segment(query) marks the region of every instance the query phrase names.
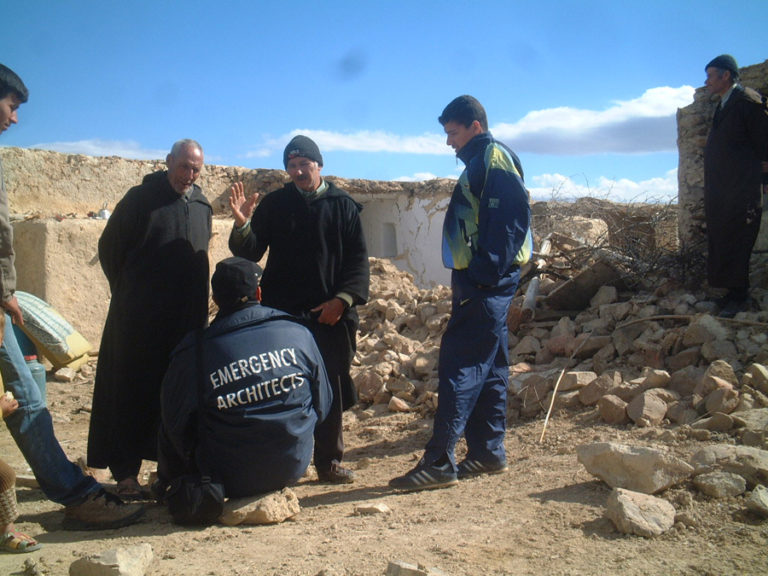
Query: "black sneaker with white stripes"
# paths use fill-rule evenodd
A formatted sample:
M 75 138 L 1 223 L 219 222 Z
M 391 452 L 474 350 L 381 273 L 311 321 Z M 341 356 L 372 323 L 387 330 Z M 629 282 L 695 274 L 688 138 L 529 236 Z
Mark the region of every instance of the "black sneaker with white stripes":
M 477 460 L 465 459 L 458 466 L 458 478 L 463 479 L 476 476 L 483 474 L 498 474 L 508 471 L 508 466 L 505 461 L 499 462 L 481 462 Z
M 422 461 L 415 468 L 404 475 L 394 478 L 389 483 L 389 487 L 404 491 L 415 491 L 429 489 L 441 488 L 453 486 L 458 483 L 457 474 L 453 470 L 451 464 L 448 462 L 441 466 L 427 465 Z

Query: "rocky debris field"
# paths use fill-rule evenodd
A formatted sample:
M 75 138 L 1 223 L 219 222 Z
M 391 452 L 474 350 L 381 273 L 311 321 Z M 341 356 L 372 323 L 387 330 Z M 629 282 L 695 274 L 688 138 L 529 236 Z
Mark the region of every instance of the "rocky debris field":
M 173 525 L 164 509 L 150 504 L 142 524 L 103 533 L 64 532 L 60 527 L 63 512 L 33 487 L 19 487 L 20 528 L 38 537 L 45 547 L 27 556 L 0 555 L 1 574 L 90 574 L 84 566 L 96 555 L 120 557 L 147 575 L 269 574 L 306 575 L 649 574 L 764 574 L 768 568 L 768 499 L 768 369 L 768 292 L 755 288 L 753 309 L 730 319 L 719 318 L 707 295 L 668 278 L 647 278 L 651 287 L 618 281 L 582 283 L 565 301 L 580 302 L 579 309 L 553 309 L 577 274 L 540 275 L 535 296 L 530 296 L 528 277 L 510 312 L 510 388 L 507 441 L 510 469 L 506 474 L 464 480 L 454 488 L 406 494 L 390 491 L 386 482 L 415 465 L 429 436 L 437 395 L 437 359 L 439 343 L 450 313 L 450 290 L 445 287 L 420 289 L 388 260 L 372 259 L 371 303 L 361 309 L 360 339 L 353 372 L 361 402 L 345 414 L 346 463 L 358 473 L 355 484 L 336 486 L 319 483 L 313 470 L 292 490 L 300 510 L 284 521 L 266 525 L 225 523 L 196 530 Z M 49 404 L 61 443 L 74 461 L 85 454 L 94 363 L 84 366 L 70 383 L 48 381 Z M 0 431 L 0 451 L 22 476 L 29 471 L 6 430 Z M 598 258 L 581 264 L 581 270 L 596 270 Z M 110 485 L 105 471 L 91 471 Z M 145 479 L 154 465 L 145 463 Z

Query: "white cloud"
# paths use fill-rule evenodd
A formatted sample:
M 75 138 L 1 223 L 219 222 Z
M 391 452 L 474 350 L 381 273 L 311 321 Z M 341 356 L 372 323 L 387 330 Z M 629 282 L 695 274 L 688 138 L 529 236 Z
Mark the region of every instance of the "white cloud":
M 530 112 L 515 124 L 499 124 L 492 128 L 493 134 L 520 153 L 534 153 L 554 155 L 578 155 L 608 153 L 645 153 L 675 150 L 676 146 L 676 109 L 691 103 L 695 89 L 689 85 L 677 88 L 663 87 L 649 89 L 641 97 L 627 101 L 618 101 L 608 109 L 600 111 L 562 107 Z
M 578 178 L 565 176 L 558 174 L 545 174 L 531 177 L 528 188 L 534 200 L 570 200 L 582 197 L 589 197 L 621 202 L 675 202 L 678 194 L 677 169 L 671 169 L 664 176 L 636 182 L 628 179 L 621 179 L 617 180 L 601 177 L 594 183 L 580 182 Z
M 439 176 L 429 172 L 417 173 L 410 176 L 401 176 L 393 179 L 393 181 L 410 182 L 418 182 L 440 178 L 457 179 L 457 175 Z
M 164 159 L 169 150 L 154 150 L 142 148 L 138 142 L 130 140 L 126 141 L 120 141 L 93 139 L 69 142 L 50 142 L 31 145 L 29 148 L 48 150 L 69 154 L 81 154 L 93 156 L 116 156 L 124 158 L 145 160 Z
M 649 89 L 639 97 L 628 101 L 617 101 L 606 110 L 594 110 L 560 107 L 530 112 L 514 124 L 503 123 L 491 126 L 492 134 L 513 148 L 518 154 L 579 155 L 609 153 L 631 154 L 668 151 L 676 149 L 676 109 L 693 102 L 694 87 L 684 86 L 678 88 L 660 87 Z M 315 140 L 322 151 L 380 152 L 425 155 L 453 155 L 453 151 L 445 144 L 445 135 L 441 133 L 426 133 L 415 136 L 404 136 L 383 131 L 367 130 L 345 133 L 322 130 L 302 129 L 265 142 L 255 151 L 247 153 L 249 157 L 261 157 L 281 151 L 290 139 L 297 134 L 304 134 Z
M 258 149 L 246 152 L 244 156 L 247 158 L 265 158 L 271 156 L 274 152 L 274 150 L 267 147 L 263 147 Z
M 348 133 L 342 133 L 322 130 L 304 129 L 297 129 L 283 136 L 265 141 L 257 152 L 249 152 L 248 156 L 263 156 L 282 151 L 292 137 L 301 134 L 307 136 L 316 142 L 321 151 L 379 152 L 413 154 L 453 154 L 452 150 L 445 145 L 444 137 L 436 134 L 425 134 L 418 136 L 403 136 L 387 132 L 366 130 Z

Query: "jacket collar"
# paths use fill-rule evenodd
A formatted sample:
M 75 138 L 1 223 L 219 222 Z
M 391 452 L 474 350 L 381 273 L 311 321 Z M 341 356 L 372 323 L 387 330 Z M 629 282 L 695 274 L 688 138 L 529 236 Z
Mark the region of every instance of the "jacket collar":
M 493 140 L 493 138 L 490 132 L 485 132 L 475 136 L 462 148 L 457 152 L 457 156 L 465 165 L 469 163 L 469 161 L 484 150 Z

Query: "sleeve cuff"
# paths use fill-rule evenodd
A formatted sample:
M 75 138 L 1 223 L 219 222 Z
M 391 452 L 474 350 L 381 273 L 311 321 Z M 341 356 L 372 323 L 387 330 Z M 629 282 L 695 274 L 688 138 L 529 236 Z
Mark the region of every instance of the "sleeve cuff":
M 351 295 L 344 292 L 340 292 L 335 296 L 340 299 L 345 303 L 347 308 L 349 308 L 353 306 L 354 300 L 352 296 Z
M 249 234 L 251 230 L 251 221 L 249 218 L 241 228 L 234 225 L 234 230 L 241 238 L 245 238 Z

